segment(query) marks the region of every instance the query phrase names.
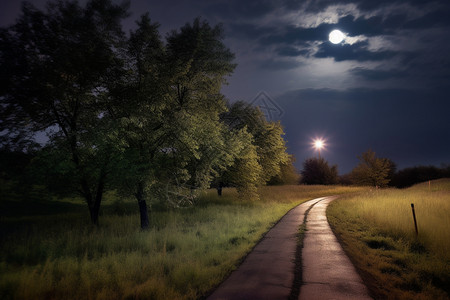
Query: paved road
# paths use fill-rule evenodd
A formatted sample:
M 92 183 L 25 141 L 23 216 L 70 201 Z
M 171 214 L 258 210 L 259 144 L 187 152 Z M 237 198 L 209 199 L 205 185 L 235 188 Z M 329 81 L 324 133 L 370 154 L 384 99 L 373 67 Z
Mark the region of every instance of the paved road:
M 212 300 L 227 299 L 239 300 L 242 299 L 250 299 L 254 300 L 263 299 L 271 300 L 282 299 L 287 299 L 290 294 L 294 278 L 295 257 L 297 242 L 297 235 L 299 227 L 303 222 L 305 211 L 313 204 L 320 200 L 316 199 L 304 203 L 289 211 L 265 236 L 246 258 L 239 268 L 230 275 L 208 299 Z
M 312 207 L 308 214 L 306 226 L 307 228 L 303 242 L 302 261 L 302 279 L 303 283 L 300 290 L 299 300 L 330 299 L 370 299 L 367 289 L 354 267 L 340 245 L 333 233 L 326 218 L 326 209 L 329 203 L 337 197 L 327 197 Z
M 303 223 L 305 214 L 311 207 L 307 220 L 307 227 L 302 254 L 303 258 L 303 279 L 304 283 L 300 288 L 300 299 L 351 299 L 354 295 L 361 299 L 370 299 L 365 287 L 331 231 L 325 216 L 326 206 L 336 197 L 326 197 L 308 201 L 291 210 L 271 229 L 237 269 L 209 296 L 209 300 L 229 299 L 238 300 L 248 299 L 255 300 L 266 300 L 288 299 L 293 288 L 297 242 L 297 235 L 299 227 Z M 339 270 L 338 274 L 334 270 Z

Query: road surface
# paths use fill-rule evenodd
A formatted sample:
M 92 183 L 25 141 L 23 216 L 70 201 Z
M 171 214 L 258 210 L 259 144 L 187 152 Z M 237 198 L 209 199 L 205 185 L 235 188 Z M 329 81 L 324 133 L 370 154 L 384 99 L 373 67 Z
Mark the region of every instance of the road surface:
M 325 215 L 326 206 L 337 197 L 324 197 L 305 202 L 291 210 L 271 229 L 249 254 L 242 263 L 207 299 L 212 300 L 222 300 L 226 299 L 241 300 L 247 299 L 256 300 L 299 299 L 371 299 L 364 284 L 340 246 L 330 228 Z M 301 268 L 296 261 L 296 256 L 299 228 L 304 222 L 305 213 L 307 214 L 306 223 L 306 231 L 302 253 Z

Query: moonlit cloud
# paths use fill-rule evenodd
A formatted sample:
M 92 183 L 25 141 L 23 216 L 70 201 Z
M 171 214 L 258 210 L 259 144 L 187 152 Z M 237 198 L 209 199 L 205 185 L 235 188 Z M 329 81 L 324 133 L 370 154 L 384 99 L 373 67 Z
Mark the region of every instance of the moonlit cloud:
M 362 35 L 354 36 L 349 36 L 347 35 L 344 40 L 344 44 L 352 45 L 356 43 L 362 42 L 367 40 L 368 38 Z
M 351 4 L 339 5 L 332 5 L 327 7 L 322 11 L 317 12 L 313 13 L 300 10 L 293 12 L 287 12 L 285 17 L 290 23 L 295 25 L 299 27 L 308 28 L 315 28 L 322 24 L 337 24 L 340 18 L 351 15 L 359 17 L 361 15 L 355 4 Z

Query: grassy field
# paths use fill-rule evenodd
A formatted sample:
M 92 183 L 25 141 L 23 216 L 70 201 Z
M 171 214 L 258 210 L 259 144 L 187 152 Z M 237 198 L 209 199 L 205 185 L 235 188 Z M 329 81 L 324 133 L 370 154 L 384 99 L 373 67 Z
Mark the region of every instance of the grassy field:
M 400 190 L 396 189 L 374 190 L 362 193 L 357 196 L 345 196 L 331 204 L 327 211 L 328 220 L 349 255 L 356 265 L 376 299 L 450 299 L 450 179 L 442 179 L 417 185 L 407 189 Z M 411 207 L 411 203 L 414 203 L 417 219 L 419 235 L 416 237 Z
M 222 197 L 216 196 L 215 191 L 209 191 L 202 196 L 195 207 L 170 211 L 155 211 L 151 213 L 151 230 L 145 232 L 139 231 L 139 217 L 137 213 L 137 205 L 133 199 L 121 200 L 112 193 L 108 193 L 102 209 L 99 228 L 90 226 L 87 209 L 81 199 L 53 199 L 47 196 L 44 200 L 35 195 L 27 201 L 14 197 L 0 197 L 0 299 L 196 299 L 204 297 L 230 273 L 270 227 L 295 205 L 315 197 L 359 191 L 359 188 L 306 186 L 276 186 L 261 188 L 261 200 L 257 202 L 238 202 L 235 190 L 225 188 Z

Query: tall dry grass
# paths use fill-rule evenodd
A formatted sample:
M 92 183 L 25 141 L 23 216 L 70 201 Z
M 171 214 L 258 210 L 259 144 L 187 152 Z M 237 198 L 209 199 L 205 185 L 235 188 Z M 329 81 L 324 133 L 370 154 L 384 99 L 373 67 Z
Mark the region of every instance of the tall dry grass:
M 351 204 L 354 212 L 376 226 L 384 233 L 394 238 L 407 240 L 413 242 L 419 242 L 434 254 L 446 259 L 450 259 L 450 180 L 440 180 L 431 182 L 431 190 L 427 182 L 404 190 L 395 189 L 381 190 L 377 190 L 363 194 L 352 199 Z M 413 203 L 414 205 L 417 223 L 419 233 L 417 239 L 415 229 L 411 205 Z
M 367 191 L 354 196 L 345 197 L 332 203 L 327 210 L 327 215 L 331 225 L 341 240 L 345 249 L 367 281 L 372 292 L 376 298 L 405 299 L 450 299 L 450 179 L 442 179 L 417 185 L 407 189 L 392 189 Z M 414 203 L 419 235 L 416 236 L 412 212 L 411 203 Z

